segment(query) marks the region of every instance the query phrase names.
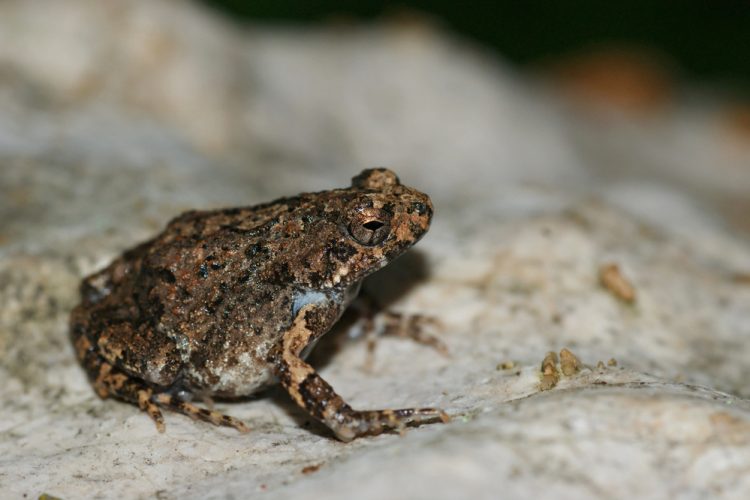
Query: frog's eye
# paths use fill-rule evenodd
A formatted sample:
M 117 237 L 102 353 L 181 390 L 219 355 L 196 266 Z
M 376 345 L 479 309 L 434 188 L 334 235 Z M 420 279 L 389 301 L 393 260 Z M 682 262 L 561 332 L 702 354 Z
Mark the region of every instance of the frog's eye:
M 389 233 L 390 229 L 390 214 L 381 209 L 373 208 L 364 208 L 356 213 L 348 228 L 349 234 L 358 242 L 363 245 L 372 246 L 379 244 L 385 240 Z

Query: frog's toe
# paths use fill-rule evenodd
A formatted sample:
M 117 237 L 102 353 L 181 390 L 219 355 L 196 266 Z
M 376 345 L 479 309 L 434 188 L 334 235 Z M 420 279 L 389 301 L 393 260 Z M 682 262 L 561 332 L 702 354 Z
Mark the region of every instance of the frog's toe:
M 358 411 L 345 408 L 337 417 L 335 424 L 330 426 L 335 433 L 342 441 L 348 441 L 356 437 L 368 435 L 376 435 L 386 431 L 393 430 L 402 433 L 407 426 L 416 426 L 438 422 L 447 423 L 451 420 L 445 411 L 435 408 L 413 408 L 393 410 L 372 410 Z
M 447 345 L 438 337 L 430 333 L 429 330 L 442 328 L 443 324 L 435 317 L 418 314 L 404 314 L 387 311 L 382 314 L 384 323 L 382 335 L 397 336 L 411 339 L 416 342 L 430 347 L 436 350 L 441 354 L 445 356 L 449 356 L 449 351 Z
M 151 389 L 143 389 L 138 392 L 138 406 L 149 415 L 156 425 L 158 432 L 162 433 L 165 432 L 165 425 L 162 413 L 155 402 L 152 399 L 152 393 Z

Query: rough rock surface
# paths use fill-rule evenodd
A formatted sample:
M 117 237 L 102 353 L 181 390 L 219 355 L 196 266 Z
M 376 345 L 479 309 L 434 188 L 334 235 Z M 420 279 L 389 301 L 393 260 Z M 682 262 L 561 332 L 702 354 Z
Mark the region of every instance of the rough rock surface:
M 577 112 L 546 85 L 532 83 L 481 51 L 421 25 L 309 30 L 234 27 L 187 3 L 162 1 L 18 0 L 0 4 L 0 406 L 0 490 L 3 496 L 214 498 L 246 497 L 263 491 L 268 498 L 443 498 L 746 497 L 750 496 L 750 248 L 746 220 L 735 209 L 750 193 L 750 147 L 726 139 L 711 110 L 681 104 L 648 119 Z M 304 416 L 280 390 L 220 408 L 247 421 L 254 430 L 244 436 L 168 413 L 164 435 L 135 407 L 95 396 L 74 358 L 67 334 L 67 313 L 76 302 L 78 281 L 130 245 L 149 236 L 182 209 L 258 203 L 280 195 L 344 185 L 361 167 L 390 165 L 406 182 L 431 194 L 437 210 L 433 229 L 417 249 L 371 278 L 365 286 L 396 310 L 434 314 L 445 324 L 438 333 L 451 349 L 449 358 L 399 338 L 380 340 L 372 372 L 363 371 L 366 346 L 339 329 L 327 335 L 312 358 L 325 377 L 356 407 L 439 405 L 454 417 L 453 422 L 342 444 Z M 611 263 L 635 290 L 630 304 L 601 283 L 600 269 Z M 542 358 L 567 347 L 582 363 L 576 374 L 561 375 L 553 363 L 542 376 Z

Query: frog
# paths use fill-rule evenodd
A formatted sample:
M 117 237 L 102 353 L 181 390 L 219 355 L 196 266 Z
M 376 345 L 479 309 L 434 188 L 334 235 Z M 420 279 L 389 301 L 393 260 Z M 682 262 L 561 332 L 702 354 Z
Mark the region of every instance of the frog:
M 430 228 L 434 207 L 428 195 L 403 184 L 392 170 L 374 167 L 353 177 L 350 187 L 301 194 L 251 206 L 186 212 L 171 220 L 160 234 L 130 249 L 101 270 L 81 280 L 79 304 L 71 311 L 70 336 L 78 359 L 98 396 L 134 404 L 151 417 L 160 433 L 166 429 L 162 410 L 174 411 L 208 423 L 249 432 L 247 423 L 213 409 L 213 398 L 238 399 L 255 394 L 269 386 L 279 383 L 297 406 L 329 429 L 341 441 L 388 432 L 401 432 L 407 427 L 450 420 L 447 413 L 435 407 L 355 411 L 305 359 L 320 338 L 334 326 L 358 295 L 363 278 L 387 265 L 417 243 Z

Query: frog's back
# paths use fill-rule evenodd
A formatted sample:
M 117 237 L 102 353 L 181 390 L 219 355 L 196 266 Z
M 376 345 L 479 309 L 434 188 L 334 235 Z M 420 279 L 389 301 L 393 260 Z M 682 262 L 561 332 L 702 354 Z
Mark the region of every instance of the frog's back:
M 272 203 L 257 207 L 185 213 L 172 220 L 160 235 L 126 252 L 103 270 L 85 279 L 81 286 L 82 303 L 73 311 L 71 323 L 74 339 L 82 337 L 109 363 L 154 385 L 169 386 L 182 377 L 181 382 L 213 394 L 230 396 L 249 394 L 272 379 L 266 358 L 291 320 L 295 290 L 288 260 L 275 258 L 275 247 L 289 245 L 285 238 L 294 227 L 278 228 L 280 224 L 289 226 L 293 197 L 289 203 Z

